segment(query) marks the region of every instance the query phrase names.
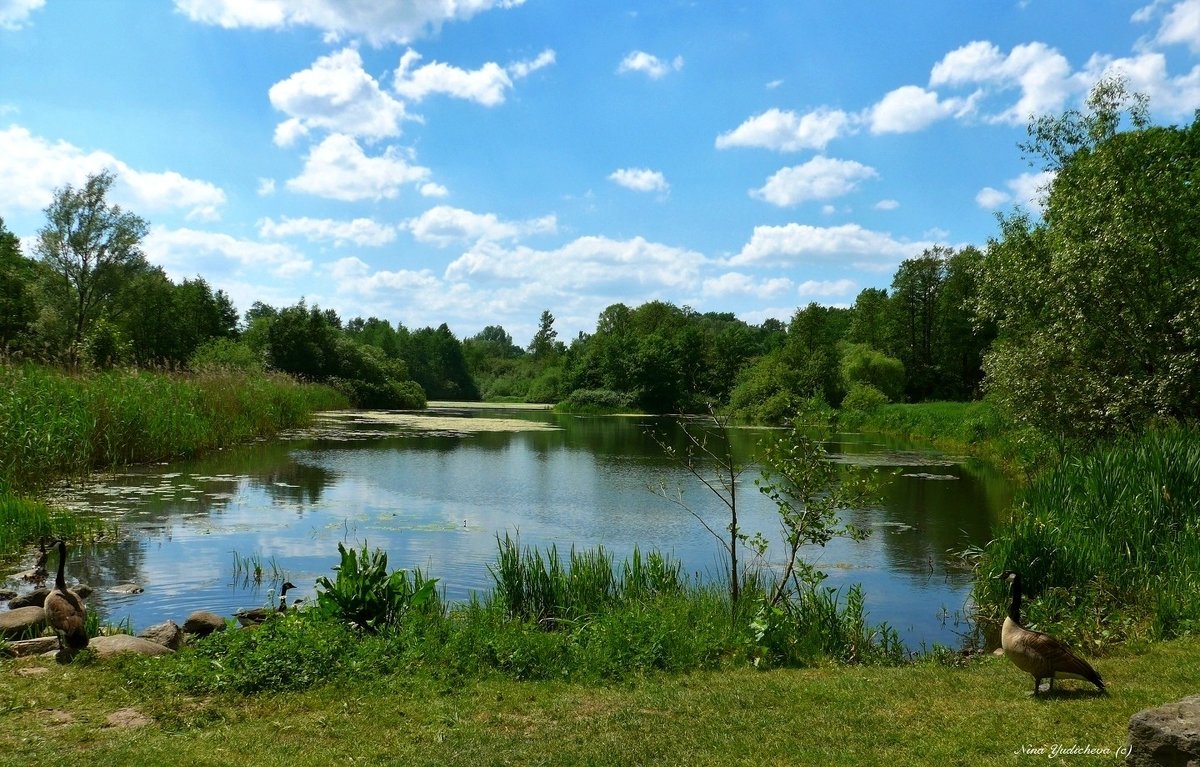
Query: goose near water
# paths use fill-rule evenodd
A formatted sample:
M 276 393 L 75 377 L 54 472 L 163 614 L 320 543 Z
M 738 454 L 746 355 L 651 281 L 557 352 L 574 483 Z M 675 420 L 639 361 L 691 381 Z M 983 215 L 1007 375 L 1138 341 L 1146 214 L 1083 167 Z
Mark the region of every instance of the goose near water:
M 64 540 L 58 539 L 57 544 L 59 558 L 54 588 L 46 595 L 43 606 L 48 622 L 59 637 L 60 650 L 76 651 L 88 647 L 88 638 L 85 631 L 86 611 L 79 595 L 66 587 L 65 578 L 66 545 Z
M 1037 696 L 1042 679 L 1049 679 L 1049 690 L 1053 691 L 1054 678 L 1071 678 L 1091 682 L 1102 692 L 1106 690 L 1104 681 L 1092 666 L 1072 653 L 1065 644 L 1046 634 L 1026 629 L 1021 623 L 1020 612 L 1022 595 L 1020 575 L 1013 571 L 1007 571 L 996 577 L 1011 584 L 1012 597 L 1008 613 L 1003 624 L 1001 635 L 1001 645 L 1005 654 L 1017 667 L 1034 677 L 1033 695 Z
M 273 610 L 262 607 L 239 610 L 233 615 L 243 627 L 263 623 L 272 613 L 282 613 L 286 611 L 286 591 L 296 587 L 289 581 L 285 581 L 281 587 L 278 607 Z

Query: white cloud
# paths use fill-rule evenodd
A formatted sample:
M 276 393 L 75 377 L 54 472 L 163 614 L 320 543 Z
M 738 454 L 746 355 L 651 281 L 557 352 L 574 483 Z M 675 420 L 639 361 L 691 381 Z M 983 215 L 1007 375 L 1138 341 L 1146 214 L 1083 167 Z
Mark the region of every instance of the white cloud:
M 1067 59 L 1057 50 L 1039 42 L 1017 45 L 1005 56 L 995 44 L 985 41 L 975 41 L 950 52 L 932 67 L 930 81 L 931 86 L 979 85 L 990 86 L 994 91 L 1019 90 L 1021 95 L 1016 103 L 988 117 L 988 121 L 1015 124 L 1024 123 L 1031 117 L 1060 111 L 1068 99 L 1087 89 L 1087 84 L 1074 77 Z
M 149 261 L 163 267 L 173 279 L 180 279 L 200 273 L 207 277 L 232 271 L 236 274 L 265 271 L 278 278 L 296 277 L 310 271 L 313 263 L 289 245 L 265 243 L 237 239 L 227 234 L 189 229 L 169 229 L 155 226 L 143 241 L 143 249 Z
M 1082 83 L 1094 83 L 1105 77 L 1124 76 L 1129 92 L 1146 94 L 1155 113 L 1178 118 L 1190 116 L 1200 103 L 1200 66 L 1196 66 L 1186 74 L 1175 77 L 1168 75 L 1166 58 L 1162 53 L 1151 52 L 1127 58 L 1114 58 L 1097 54 L 1091 57 L 1078 77 Z
M 32 13 L 44 5 L 46 0 L 0 0 L 0 29 L 16 30 L 21 28 L 27 24 Z
M 788 278 L 780 277 L 757 279 L 739 272 L 727 272 L 717 277 L 704 279 L 702 285 L 702 293 L 705 297 L 722 298 L 733 296 L 749 296 L 761 299 L 771 298 L 789 292 L 795 284 Z
M 897 209 L 900 207 L 900 203 L 893 199 L 884 199 L 879 201 L 873 206 L 875 210 L 888 211 Z
M 621 74 L 632 72 L 640 72 L 655 80 L 662 78 L 673 71 L 679 71 L 683 68 L 684 60 L 680 55 L 669 61 L 664 60 L 643 51 L 633 51 L 626 55 L 618 67 L 617 72 Z
M 412 219 L 406 221 L 404 225 L 418 241 L 442 247 L 457 244 L 507 240 L 530 234 L 551 233 L 557 231 L 557 218 L 552 215 L 523 222 L 508 222 L 491 213 L 481 214 L 448 206 L 437 206 Z
M 265 197 L 270 196 L 274 194 L 276 190 L 276 183 L 275 179 L 267 178 L 258 178 L 257 195 Z
M 669 193 L 670 186 L 661 172 L 642 168 L 628 168 L 615 171 L 607 177 L 615 183 L 628 189 L 641 192 L 658 192 L 664 194 Z
M 544 51 L 533 60 L 515 62 L 504 68 L 494 62 L 488 62 L 476 70 L 466 70 L 441 62 L 434 62 L 418 67 L 413 67 L 423 56 L 410 48 L 402 56 L 395 74 L 393 89 L 400 95 L 418 102 L 431 94 L 443 94 L 489 106 L 497 106 L 505 101 L 507 91 L 513 87 L 513 80 L 522 78 L 555 62 L 555 53 L 551 50 Z
M 1200 53 L 1200 0 L 1183 0 L 1172 7 L 1163 18 L 1154 40 L 1161 45 L 1184 44 L 1194 53 Z M 1160 5 L 1156 3 L 1141 10 L 1134 17 L 1134 21 L 1147 21 Z
M 936 92 L 910 85 L 898 88 L 890 92 L 868 111 L 871 132 L 875 134 L 916 132 L 941 119 L 963 113 L 970 108 L 971 100 L 953 99 L 941 100 Z
M 373 157 L 367 156 L 353 137 L 333 133 L 309 151 L 302 174 L 287 181 L 287 187 L 295 191 L 346 201 L 395 198 L 403 185 L 426 182 L 430 173 L 428 168 L 411 165 L 395 147 L 387 147 L 383 154 Z
M 852 279 L 841 279 L 832 281 L 818 281 L 810 280 L 800 284 L 797 289 L 798 295 L 802 297 L 821 297 L 848 296 L 856 293 L 858 286 Z
M 260 237 L 269 238 L 302 237 L 312 242 L 331 241 L 336 246 L 351 244 L 366 247 L 378 247 L 393 241 L 397 234 L 395 226 L 381 224 L 369 218 L 358 218 L 351 220 L 316 219 L 307 217 L 291 218 L 284 216 L 279 223 L 270 218 L 261 219 L 258 223 Z
M 817 156 L 802 165 L 781 169 L 768 179 L 764 186 L 751 192 L 752 196 L 782 207 L 790 206 L 811 200 L 832 198 L 844 195 L 854 190 L 860 180 L 877 177 L 877 172 L 872 168 L 857 162 Z
M 1043 210 L 1045 200 L 1055 176 L 1050 170 L 1037 173 L 1023 173 L 1019 176 L 1006 182 L 1008 193 L 991 187 L 984 187 L 976 196 L 976 201 L 979 206 L 986 209 L 995 209 L 1010 203 L 1019 204 L 1034 212 Z
M 552 285 L 559 291 L 614 289 L 625 292 L 632 286 L 663 288 L 691 287 L 698 282 L 699 270 L 707 260 L 697 252 L 647 241 L 639 236 L 629 240 L 613 240 L 605 237 L 588 236 L 579 238 L 555 250 L 537 250 L 524 246 L 507 249 L 491 242 L 481 242 L 450 264 L 446 271 L 446 278 L 452 280 L 471 278 L 534 282 Z
M 346 48 L 339 52 L 318 58 L 312 66 L 275 84 L 267 91 L 272 107 L 290 116 L 275 130 L 275 143 L 286 147 L 314 128 L 371 139 L 395 136 L 401 132 L 400 124 L 406 117 L 404 104 L 383 91 L 376 80 L 364 70 L 361 56 L 356 49 Z
M 419 192 L 423 197 L 438 198 L 449 196 L 449 190 L 443 185 L 433 182 L 429 182 L 422 184 L 419 188 Z
M 188 178 L 174 171 L 154 172 L 137 170 L 104 151 L 87 152 L 65 141 L 52 141 L 35 136 L 26 129 L 15 125 L 0 132 L 0 177 L 5 180 L 0 186 L 0 210 L 10 207 L 31 210 L 44 209 L 52 200 L 55 189 L 70 185 L 78 187 L 86 182 L 87 176 L 107 169 L 116 172 L 118 180 L 112 191 L 114 201 L 140 212 L 173 209 L 186 209 L 189 218 L 212 219 L 217 217 L 217 208 L 226 202 L 225 192 L 209 182 Z
M 793 112 L 773 108 L 747 120 L 733 130 L 719 135 L 716 140 L 716 146 L 719 150 L 733 147 L 756 147 L 788 152 L 793 152 L 808 149 L 822 149 L 832 140 L 851 132 L 854 127 L 854 118 L 846 112 L 822 108 L 800 116 Z
M 866 269 L 887 270 L 903 259 L 916 255 L 934 243 L 928 242 L 906 242 L 895 240 L 888 234 L 865 229 L 857 224 L 821 227 L 792 223 L 781 226 L 756 226 L 749 241 L 728 263 L 733 266 L 776 264 L 793 264 L 813 259 L 848 258 L 853 266 Z
M 229 28 L 281 28 L 291 26 L 311 26 L 323 31 L 332 39 L 361 36 L 373 44 L 397 43 L 406 44 L 423 35 L 437 32 L 445 21 L 466 21 L 479 13 L 495 8 L 507 9 L 523 4 L 524 0 L 408 0 L 404 2 L 385 2 L 330 0 L 175 0 L 176 8 L 193 21 Z

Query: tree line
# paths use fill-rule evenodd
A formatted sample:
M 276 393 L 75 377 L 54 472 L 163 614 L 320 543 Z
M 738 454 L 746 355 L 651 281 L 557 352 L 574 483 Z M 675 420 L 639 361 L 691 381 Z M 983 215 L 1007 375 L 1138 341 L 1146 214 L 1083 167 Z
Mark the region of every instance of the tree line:
M 1089 442 L 1156 422 L 1195 419 L 1200 412 L 1200 185 L 1200 120 L 1188 126 L 1152 127 L 1145 98 L 1127 93 L 1121 80 L 1097 84 L 1085 109 L 1031 121 L 1025 155 L 1054 173 L 1040 217 L 1021 210 L 999 217 L 999 231 L 983 248 L 935 246 L 899 265 L 889 288 L 866 288 L 845 308 L 807 304 L 787 319 L 748 324 L 729 313 L 705 312 L 657 300 L 634 307 L 618 302 L 600 312 L 593 331 L 560 341 L 551 311 L 542 311 L 532 342 L 523 348 L 498 324 L 459 340 L 446 325 L 412 330 L 376 317 L 342 320 L 334 311 L 299 303 L 285 308 L 256 303 L 240 318 L 228 296 L 198 277 L 175 284 L 139 251 L 147 222 L 107 201 L 112 173 L 90 176 L 83 187 L 58 189 L 28 259 L 0 219 L 0 345 L 11 354 L 94 365 L 232 366 L 276 370 L 338 385 L 361 407 L 416 407 L 427 398 L 565 403 L 575 409 L 635 408 L 649 412 L 696 412 L 718 407 L 759 422 L 780 422 L 807 404 L 870 406 L 880 403 L 991 398 L 1018 422 L 1066 443 Z

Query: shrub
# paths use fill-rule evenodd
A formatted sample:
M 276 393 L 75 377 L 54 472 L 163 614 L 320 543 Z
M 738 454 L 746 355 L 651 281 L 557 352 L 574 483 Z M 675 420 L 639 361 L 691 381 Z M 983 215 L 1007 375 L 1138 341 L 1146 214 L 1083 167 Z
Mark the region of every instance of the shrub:
M 888 397 L 874 386 L 864 383 L 857 383 L 852 386 L 840 405 L 843 411 L 854 413 L 869 413 L 888 403 Z
M 318 607 L 323 614 L 372 633 L 398 625 L 410 609 L 427 609 L 438 613 L 442 610 L 439 597 L 435 589 L 436 579 L 426 579 L 419 569 L 387 572 L 387 553 L 379 549 L 370 552 L 364 542 L 361 554 L 338 543 L 341 563 L 333 568 L 337 574 L 334 582 L 323 576 L 318 579 Z

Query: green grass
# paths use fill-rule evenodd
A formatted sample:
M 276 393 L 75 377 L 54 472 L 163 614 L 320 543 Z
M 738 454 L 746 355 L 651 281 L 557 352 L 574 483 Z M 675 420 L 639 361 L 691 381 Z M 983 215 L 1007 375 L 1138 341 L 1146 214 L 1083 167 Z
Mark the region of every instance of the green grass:
M 838 411 L 837 421 L 839 428 L 885 434 L 922 440 L 943 448 L 965 450 L 986 459 L 1012 474 L 1030 476 L 1049 463 L 1057 463 L 1058 457 L 1051 442 L 1029 430 L 1014 427 L 993 404 L 985 400 L 973 402 L 930 402 L 911 404 L 885 404 L 868 412 Z
M 196 695 L 169 688 L 150 691 L 127 681 L 148 660 L 61 666 L 45 660 L 0 663 L 0 764 L 27 767 L 72 764 L 256 765 L 298 767 L 333 764 L 412 765 L 748 765 L 1023 765 L 1038 763 L 1120 764 L 1118 756 L 1049 758 L 1025 753 L 1028 749 L 1079 746 L 1116 750 L 1126 743 L 1128 718 L 1139 710 L 1193 695 L 1200 672 L 1200 639 L 1155 644 L 1141 654 L 1127 654 L 1097 662 L 1112 694 L 1100 697 L 1066 683 L 1070 691 L 1035 699 L 1028 696 L 1028 678 L 1003 658 L 986 657 L 957 668 L 932 662 L 900 667 L 824 667 L 763 672 L 754 670 L 642 675 L 617 684 L 582 684 L 559 681 L 521 682 L 502 677 L 450 681 L 398 666 L 364 681 L 335 683 L 303 691 L 246 697 L 234 694 Z M 141 727 L 107 726 L 109 715 L 131 707 L 149 720 Z M 44 675 L 20 676 L 17 669 L 46 668 Z
M 984 616 L 998 621 L 1006 603 L 1005 588 L 985 577 L 1009 569 L 1021 571 L 1029 597 L 1026 611 L 1030 623 L 1056 626 L 1075 642 L 1093 650 L 1128 637 L 1162 638 L 1200 632 L 1200 429 L 1175 427 L 1122 441 L 1067 461 L 1036 480 L 1016 498 L 1012 517 L 982 555 L 975 595 Z
M 76 539 L 96 533 L 102 526 L 96 521 L 57 512 L 30 497 L 58 478 L 84 476 L 92 470 L 132 463 L 170 460 L 245 441 L 304 424 L 314 410 L 346 407 L 346 399 L 329 387 L 300 384 L 284 376 L 218 371 L 195 375 L 125 370 L 75 374 L 37 365 L 0 363 L 0 557 L 46 534 Z

